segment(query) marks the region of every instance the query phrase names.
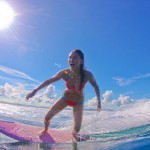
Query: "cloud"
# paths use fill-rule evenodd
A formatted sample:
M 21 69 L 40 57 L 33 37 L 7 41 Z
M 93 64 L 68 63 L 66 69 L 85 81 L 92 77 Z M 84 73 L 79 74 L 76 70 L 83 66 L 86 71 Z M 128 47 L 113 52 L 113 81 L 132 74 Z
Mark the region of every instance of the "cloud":
M 8 102 L 17 102 L 15 101 L 20 102 L 18 101 L 22 102 L 25 101 L 25 96 L 30 92 L 32 91 L 27 89 L 27 88 L 24 84 L 20 84 L 16 85 L 15 86 L 8 83 L 6 83 L 2 86 L 0 86 L 0 99 L 1 101 L 5 101 L 6 100 Z M 44 103 L 48 103 L 53 104 L 56 99 L 57 95 L 56 91 L 55 86 L 53 86 L 52 84 L 48 86 L 42 90 L 38 91 L 34 97 L 29 100 L 29 102 L 34 103 L 38 103 L 40 102 L 44 104 Z
M 97 105 L 97 98 L 95 97 L 91 98 L 93 99 L 88 100 L 85 104 L 85 108 L 92 109 L 96 109 Z
M 132 83 L 136 81 L 135 80 L 141 79 L 144 78 L 150 77 L 150 73 L 146 73 L 146 74 L 136 76 L 128 78 L 122 77 L 118 77 L 120 76 L 111 78 L 116 81 L 116 83 L 120 86 L 127 86 Z
M 110 90 L 106 91 L 103 95 L 103 97 L 102 104 L 106 106 L 107 105 L 109 105 L 120 106 L 129 104 L 133 102 L 133 98 L 132 100 L 131 97 L 126 95 L 120 94 L 118 98 L 116 99 L 118 100 L 113 99 L 113 91 Z
M 12 85 L 8 83 L 6 83 L 2 86 L 0 86 L 0 100 L 2 101 L 6 100 L 9 102 L 13 102 L 15 101 L 20 102 L 18 101 L 23 102 L 25 98 L 25 96 L 32 90 L 28 90 L 27 86 L 23 84 Z M 132 102 L 133 104 L 133 99 L 129 96 L 121 94 L 120 95 L 116 100 L 114 99 L 113 98 L 113 91 L 111 90 L 109 90 L 102 94 L 103 97 L 102 102 L 102 107 L 103 109 L 107 108 L 111 109 L 122 106 L 131 104 Z M 54 85 L 51 84 L 42 90 L 38 91 L 34 97 L 29 100 L 32 104 L 36 104 L 39 103 L 44 104 L 48 104 L 46 103 L 52 104 L 56 101 L 57 95 L 56 89 Z M 85 108 L 92 109 L 96 109 L 97 107 L 97 99 L 98 98 L 94 97 L 86 102 L 85 103 Z
M 115 108 L 119 106 L 119 107 L 121 106 L 128 105 L 132 103 L 133 103 L 133 99 L 129 96 L 121 94 L 119 96 L 117 99 L 113 99 L 113 92 L 112 90 L 108 90 L 107 92 L 106 90 L 104 94 L 102 94 L 103 99 L 101 100 L 102 106 L 102 108 L 111 108 L 109 109 Z M 96 109 L 97 105 L 97 99 L 98 98 L 94 97 L 93 98 L 89 100 L 85 103 L 85 107 L 89 109 Z
M 119 100 L 114 100 L 113 99 L 112 104 L 116 104 L 118 106 L 130 104 L 133 102 L 133 98 L 132 100 L 130 96 L 127 96 L 120 94 L 119 98 L 117 99 Z
M 111 90 L 106 91 L 103 95 L 102 93 L 103 98 L 103 102 L 108 104 L 109 103 L 113 100 L 112 99 L 113 91 Z
M 12 98 L 10 99 L 15 98 L 19 99 L 23 97 L 23 94 L 24 96 L 27 92 L 27 91 L 24 86 L 23 84 L 19 84 L 15 86 L 11 85 L 12 84 L 5 83 L 4 86 L 0 86 L 0 97 L 7 98 Z
M 5 91 L 3 87 L 1 85 L 0 88 L 0 96 L 4 96 L 5 95 Z
M 32 99 L 31 97 L 31 101 L 34 103 L 37 102 L 44 103 L 48 103 L 53 104 L 56 100 L 57 95 L 56 90 L 54 85 L 50 84 L 50 85 L 45 88 L 45 89 L 40 91 L 37 93 L 36 94 Z
M 126 79 L 123 77 L 113 77 L 113 80 L 116 80 L 116 83 L 120 86 L 126 86 L 132 83 L 133 82 L 135 81 L 132 79 Z
M 57 94 L 56 93 L 55 85 L 54 87 L 52 84 L 48 86 L 43 93 L 43 95 L 47 97 L 48 98 L 52 99 L 56 98 Z
M 27 79 L 34 82 L 29 84 L 25 81 L 17 78 L 13 78 L 2 76 L 0 76 L 0 80 L 1 79 L 5 82 L 3 86 L 0 86 L 0 100 L 2 101 L 6 100 L 8 102 L 15 102 L 19 100 L 24 100 L 25 96 L 30 92 L 32 91 L 28 89 L 34 89 L 36 85 L 34 84 L 38 83 L 39 85 L 39 81 L 36 80 L 32 78 L 26 74 L 22 72 L 12 69 L 2 66 L 0 66 L 0 71 L 5 73 L 14 77 L 19 77 L 25 79 Z M 37 92 L 37 94 L 33 97 L 31 101 L 34 103 L 37 102 L 47 103 L 51 103 L 54 102 L 57 96 L 56 89 L 54 88 L 56 87 L 51 84 L 45 88 Z
M 22 72 L 9 68 L 2 66 L 0 66 L 0 71 L 13 76 L 22 78 L 27 79 L 34 82 L 38 83 L 40 82 L 32 78 L 26 74 Z
M 61 64 L 54 63 L 54 64 L 57 68 L 61 68 Z
M 26 84 L 24 80 L 11 78 L 2 76 L 0 76 L 0 79 L 4 81 L 5 83 L 10 82 L 8 83 L 15 84 L 13 83 L 17 84 L 22 83 L 22 84 Z

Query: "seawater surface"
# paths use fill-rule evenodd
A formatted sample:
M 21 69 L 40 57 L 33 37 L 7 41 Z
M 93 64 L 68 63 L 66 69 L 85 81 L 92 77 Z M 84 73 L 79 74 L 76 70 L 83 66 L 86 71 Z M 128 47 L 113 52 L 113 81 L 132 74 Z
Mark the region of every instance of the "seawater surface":
M 28 143 L 23 143 L 10 138 L 0 133 L 0 149 L 13 150 L 42 150 L 40 149 L 47 150 L 82 150 L 86 149 L 91 150 L 119 150 L 117 149 L 124 150 L 146 150 L 150 149 L 150 111 L 149 107 L 150 105 L 150 101 L 140 101 L 142 102 L 137 102 L 121 108 L 113 110 L 103 110 L 99 113 L 96 112 L 96 110 L 88 109 L 85 108 L 84 113 L 84 117 L 80 133 L 85 134 L 89 134 L 97 139 L 96 141 L 92 141 L 76 143 L 50 144 Z M 43 126 L 43 120 L 45 115 L 49 108 L 47 107 L 41 107 L 37 105 L 14 104 L 6 103 L 0 103 L 0 120 L 2 120 L 22 123 L 39 126 Z M 71 131 L 73 122 L 72 121 L 72 109 L 68 107 L 53 118 L 50 127 L 53 128 L 62 129 L 67 131 Z

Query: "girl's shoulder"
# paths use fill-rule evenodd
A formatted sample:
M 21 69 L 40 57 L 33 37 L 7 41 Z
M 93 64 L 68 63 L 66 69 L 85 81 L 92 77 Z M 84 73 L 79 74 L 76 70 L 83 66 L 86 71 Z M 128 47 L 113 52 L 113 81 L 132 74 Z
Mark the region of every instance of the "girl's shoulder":
M 63 79 L 66 80 L 67 80 L 70 73 L 70 72 L 69 68 L 65 69 L 64 69 L 60 71 Z
M 91 71 L 87 70 L 85 70 L 85 75 L 87 76 L 91 76 L 92 75 Z
M 65 74 L 66 74 L 70 73 L 70 69 L 68 68 L 64 69 L 61 71 Z
M 54 75 L 57 76 L 58 76 L 62 78 L 66 76 L 69 72 L 69 69 L 64 69 L 59 71 Z
M 85 70 L 85 77 L 87 81 L 92 79 L 94 77 L 91 71 L 87 70 Z
M 65 74 L 69 73 L 69 68 L 65 69 L 63 69 L 57 72 L 58 73 Z

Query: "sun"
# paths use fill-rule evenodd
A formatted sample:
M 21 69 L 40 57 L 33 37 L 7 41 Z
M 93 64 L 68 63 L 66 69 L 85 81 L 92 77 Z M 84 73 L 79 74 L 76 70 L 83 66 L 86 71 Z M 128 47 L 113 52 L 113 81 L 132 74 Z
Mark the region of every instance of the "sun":
M 15 14 L 15 12 L 11 6 L 7 3 L 3 1 L 0 1 L 0 30 L 3 30 L 7 28 L 11 25 L 14 20 Z

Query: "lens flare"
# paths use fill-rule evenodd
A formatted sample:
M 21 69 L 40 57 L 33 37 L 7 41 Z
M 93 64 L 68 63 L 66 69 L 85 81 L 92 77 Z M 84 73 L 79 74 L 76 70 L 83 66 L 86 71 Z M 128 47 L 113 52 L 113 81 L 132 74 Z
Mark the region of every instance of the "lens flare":
M 6 29 L 7 28 L 11 25 L 14 20 L 15 14 L 16 16 L 15 12 L 11 6 L 7 3 L 3 1 L 0 1 L 0 30 Z

